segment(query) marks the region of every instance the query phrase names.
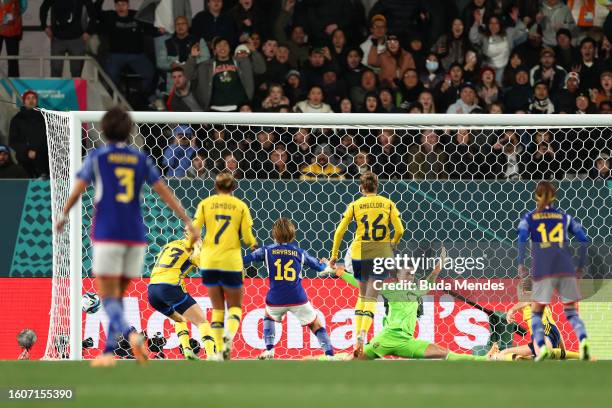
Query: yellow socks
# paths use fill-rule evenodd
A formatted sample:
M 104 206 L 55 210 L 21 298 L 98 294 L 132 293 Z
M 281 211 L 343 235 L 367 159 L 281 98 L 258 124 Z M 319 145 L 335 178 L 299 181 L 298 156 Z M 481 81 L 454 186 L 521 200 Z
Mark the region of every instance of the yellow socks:
M 242 311 L 240 307 L 230 307 L 228 310 L 228 317 L 227 321 L 228 327 L 228 337 L 233 340 L 239 328 L 241 320 L 242 315 Z
M 365 342 L 367 339 L 367 334 L 372 326 L 375 312 L 376 308 L 376 303 L 375 299 L 364 299 L 363 313 L 362 322 L 360 329 L 360 334 Z
M 189 330 L 186 322 L 175 322 L 175 331 L 178 337 L 180 343 L 184 351 L 186 349 L 191 349 L 190 344 L 190 339 Z
M 202 340 L 202 344 L 205 350 L 208 357 L 212 356 L 215 352 L 215 341 L 212 335 L 212 330 L 210 325 L 207 321 L 197 326 Z
M 355 317 L 354 322 L 355 338 L 357 338 L 360 334 L 362 323 L 364 310 L 363 312 L 364 303 L 363 296 L 359 296 L 355 306 Z
M 224 322 L 224 309 L 213 309 L 212 312 L 211 326 L 212 336 L 213 337 L 217 352 L 223 351 Z
M 551 359 L 559 360 L 572 359 L 579 359 L 580 357 L 579 353 L 566 350 L 563 350 L 559 348 L 553 348 L 551 351 Z

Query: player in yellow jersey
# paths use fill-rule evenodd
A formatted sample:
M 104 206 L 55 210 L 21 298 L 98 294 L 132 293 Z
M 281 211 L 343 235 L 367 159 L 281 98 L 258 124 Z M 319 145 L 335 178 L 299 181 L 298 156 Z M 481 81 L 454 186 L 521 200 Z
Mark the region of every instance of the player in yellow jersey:
M 385 275 L 372 275 L 372 263 L 374 258 L 384 258 L 393 256 L 393 246 L 398 243 L 405 231 L 398 211 L 394 202 L 387 198 L 377 194 L 378 188 L 378 177 L 373 172 L 366 172 L 360 178 L 360 191 L 364 196 L 349 204 L 334 235 L 333 245 L 330 258 L 330 266 L 334 267 L 337 260 L 341 242 L 350 223 L 354 220 L 357 225 L 354 239 L 350 249 L 354 276 L 359 282 L 359 295 L 355 308 L 355 328 L 356 338 L 355 355 L 361 354 L 369 330 L 373 322 L 377 293 L 372 283 L 377 279 L 385 279 Z
M 175 322 L 175 330 L 181 344 L 185 358 L 189 360 L 196 360 L 197 358 L 189 343 L 190 338 L 187 323 L 189 321 L 197 326 L 201 336 L 203 346 L 206 352 L 208 359 L 212 360 L 217 358 L 215 351 L 215 345 L 210 325 L 203 311 L 190 294 L 186 291 L 184 278 L 199 264 L 201 243 L 199 239 L 192 248 L 191 239 L 186 231 L 185 239 L 172 241 L 165 245 L 158 254 L 156 263 L 152 271 L 148 289 L 148 301 L 153 308 L 171 319 Z
M 207 288 L 213 308 L 211 323 L 213 335 L 218 353 L 222 351 L 224 359 L 230 359 L 232 342 L 241 322 L 242 312 L 243 282 L 243 262 L 240 239 L 254 251 L 257 247 L 257 243 L 252 231 L 253 221 L 249 209 L 245 203 L 232 195 L 237 186 L 233 175 L 224 172 L 216 176 L 215 183 L 216 194 L 201 201 L 197 208 L 194 220 L 194 225 L 197 230 L 204 228 L 205 232 L 200 259 L 200 266 L 203 283 Z M 224 337 L 225 302 L 228 310 L 227 331 Z

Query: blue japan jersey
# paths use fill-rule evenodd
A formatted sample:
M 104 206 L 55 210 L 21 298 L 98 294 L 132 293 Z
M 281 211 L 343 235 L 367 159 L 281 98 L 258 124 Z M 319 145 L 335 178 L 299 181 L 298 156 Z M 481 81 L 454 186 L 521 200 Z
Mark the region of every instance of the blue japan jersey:
M 584 267 L 588 239 L 580 223 L 574 218 L 554 207 L 548 207 L 540 211 L 534 211 L 524 215 L 518 225 L 518 236 L 519 252 L 518 261 L 520 266 L 524 264 L 527 243 L 530 238 L 532 242 L 532 278 L 536 280 L 544 277 L 563 276 L 571 276 L 575 274 L 575 268 L 569 248 L 568 232 L 574 235 L 581 244 L 579 251 L 578 267 Z
M 139 245 L 146 244 L 145 227 L 141 209 L 141 190 L 144 183 L 153 184 L 160 179 L 160 174 L 151 161 L 141 152 L 122 143 L 113 144 L 97 149 L 87 156 L 77 177 L 89 184 L 94 183 L 95 191 L 95 206 L 92 224 L 92 241 L 97 242 L 108 242 L 123 243 L 129 245 Z
M 291 244 L 273 244 L 258 249 L 244 257 L 244 263 L 247 264 L 253 262 L 265 262 L 269 274 L 270 288 L 266 298 L 266 304 L 272 306 L 286 306 L 304 304 L 309 301 L 301 283 L 301 276 L 304 265 L 319 271 L 323 271 L 327 266 L 296 246 Z

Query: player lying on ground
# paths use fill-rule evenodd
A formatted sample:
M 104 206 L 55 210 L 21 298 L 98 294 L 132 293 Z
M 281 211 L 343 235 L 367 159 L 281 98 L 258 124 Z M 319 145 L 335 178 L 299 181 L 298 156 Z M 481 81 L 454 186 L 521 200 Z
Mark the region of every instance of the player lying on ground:
M 215 177 L 215 194 L 201 201 L 197 208 L 194 220 L 194 225 L 198 230 L 204 226 L 205 232 L 200 259 L 200 265 L 203 283 L 206 287 L 213 306 L 211 326 L 217 352 L 222 353 L 224 359 L 229 359 L 234 338 L 239 328 L 242 316 L 243 280 L 243 262 L 241 250 L 241 240 L 253 250 L 257 248 L 257 243 L 252 230 L 253 221 L 248 206 L 241 200 L 232 195 L 238 184 L 230 173 L 222 172 Z M 227 326 L 227 332 L 224 333 L 225 308 L 226 302 L 228 311 Z M 200 231 L 195 235 L 200 237 Z
M 383 330 L 378 334 L 367 344 L 358 358 L 368 360 L 392 356 L 416 359 L 443 358 L 449 360 L 488 360 L 498 351 L 496 343 L 486 356 L 477 356 L 469 354 L 461 354 L 452 352 L 436 344 L 414 338 L 414 333 L 418 317 L 419 303 L 419 298 L 429 291 L 415 291 L 400 289 L 402 290 L 383 290 L 379 293 L 385 300 L 386 315 L 383 321 Z M 414 275 L 411 270 L 402 270 L 397 273 L 396 279 L 388 280 L 384 283 L 397 282 L 407 283 L 414 281 Z M 442 248 L 440 260 L 426 280 L 431 283 L 435 282 L 446 257 L 446 250 Z M 342 268 L 337 268 L 335 274 L 349 284 L 358 288 L 358 283 L 355 277 Z M 321 275 L 328 274 L 325 270 Z
M 165 245 L 158 254 L 156 263 L 152 271 L 148 288 L 148 301 L 153 308 L 171 319 L 175 322 L 175 329 L 186 359 L 195 361 L 197 357 L 190 346 L 190 336 L 187 321 L 197 326 L 208 359 L 213 360 L 217 359 L 214 341 L 210 325 L 202 309 L 186 290 L 185 285 L 185 278 L 199 263 L 201 244 L 200 238 L 196 241 L 191 250 L 190 245 L 191 239 L 187 231 L 184 239 L 172 241 Z
M 398 243 L 405 231 L 398 211 L 394 202 L 385 197 L 378 195 L 378 177 L 373 172 L 367 172 L 360 176 L 360 191 L 364 196 L 349 204 L 334 235 L 333 244 L 330 260 L 330 267 L 335 267 L 343 237 L 351 221 L 355 220 L 357 226 L 354 239 L 351 248 L 352 268 L 355 278 L 359 283 L 359 295 L 355 308 L 355 329 L 356 337 L 355 354 L 359 355 L 367 338 L 367 334 L 373 322 L 376 305 L 377 292 L 373 286 L 374 279 L 372 275 L 372 262 L 374 258 L 392 257 L 392 247 Z
M 265 262 L 268 269 L 270 287 L 266 297 L 266 314 L 264 320 L 264 338 L 267 349 L 260 355 L 259 359 L 272 359 L 274 355 L 275 331 L 275 322 L 280 322 L 289 311 L 298 318 L 302 326 L 308 326 L 316 336 L 326 356 L 331 357 L 335 354 L 327 331 L 322 325 L 301 284 L 302 267 L 305 265 L 319 272 L 325 270 L 327 266 L 325 258 L 319 261 L 294 244 L 296 232 L 295 227 L 291 220 L 286 218 L 280 218 L 273 223 L 272 236 L 275 242 L 274 244 L 265 246 L 245 256 L 244 263 L 259 262 Z
M 122 299 L 131 279 L 139 277 L 143 268 L 146 246 L 145 227 L 141 209 L 141 189 L 144 183 L 148 183 L 185 224 L 188 231 L 193 234 L 194 230 L 191 220 L 166 184 L 160 178 L 160 173 L 146 156 L 134 148 L 127 145 L 133 125 L 129 114 L 118 106 L 108 111 L 102 119 L 101 126 L 107 145 L 97 149 L 88 155 L 77 175 L 74 188 L 65 205 L 62 214 L 56 222 L 55 228 L 59 232 L 63 229 L 70 211 L 90 184 L 95 183 L 95 200 L 94 221 L 92 231 L 93 253 L 92 271 L 96 279 L 97 290 L 102 300 L 109 322 L 106 345 L 102 355 L 92 362 L 92 366 L 109 366 L 115 363 L 113 353 L 117 346 L 117 337 L 122 334 L 127 338 L 138 361 L 143 363 L 148 359 L 142 335 L 129 331 L 129 326 L 125 320 Z
M 557 291 L 564 305 L 565 314 L 580 342 L 580 359 L 589 360 L 590 356 L 586 330 L 583 322 L 579 316 L 576 306 L 581 297 L 578 285 L 578 277 L 582 276 L 586 258 L 588 238 L 578 220 L 551 206 L 556 198 L 556 190 L 552 183 L 542 180 L 537 186 L 534 195 L 537 206 L 535 210 L 523 216 L 518 227 L 518 255 L 519 273 L 522 279 L 528 276 L 529 272 L 524 264 L 527 244 L 530 237 L 532 241 L 532 266 L 531 277 L 533 282 L 532 299 L 532 324 L 533 342 L 540 348 L 535 361 L 551 358 L 551 349 L 545 344 L 545 330 L 542 320 L 545 306 L 550 304 L 553 293 Z M 578 264 L 575 268 L 568 246 L 567 232 L 572 233 L 580 243 Z

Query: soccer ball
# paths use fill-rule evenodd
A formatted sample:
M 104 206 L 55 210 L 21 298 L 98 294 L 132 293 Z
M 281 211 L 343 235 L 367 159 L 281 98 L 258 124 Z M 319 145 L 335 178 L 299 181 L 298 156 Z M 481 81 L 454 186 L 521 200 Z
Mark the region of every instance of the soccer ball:
M 96 313 L 100 309 L 101 305 L 101 301 L 99 297 L 96 293 L 88 292 L 83 295 L 81 300 L 81 304 L 83 312 L 90 314 Z

